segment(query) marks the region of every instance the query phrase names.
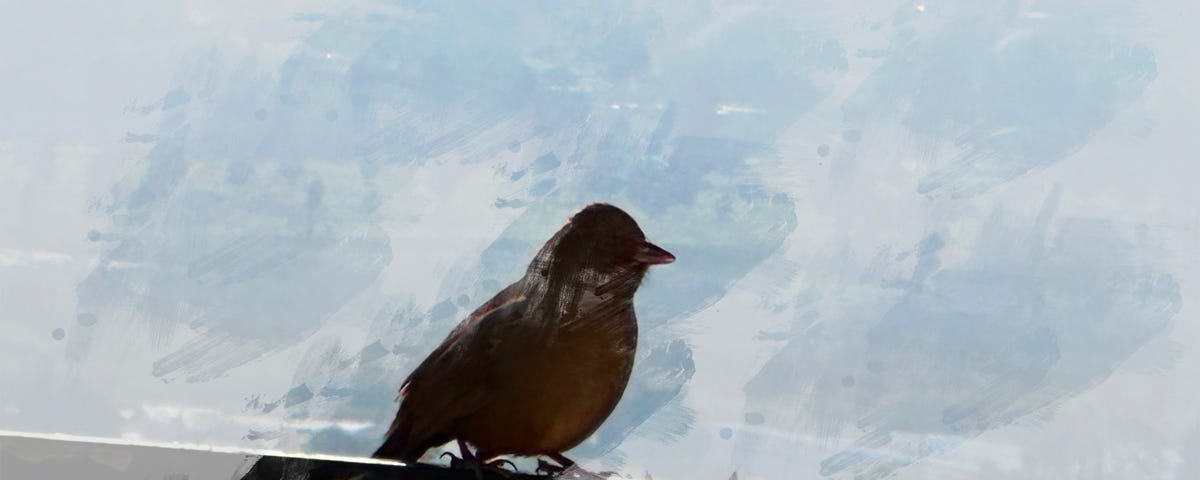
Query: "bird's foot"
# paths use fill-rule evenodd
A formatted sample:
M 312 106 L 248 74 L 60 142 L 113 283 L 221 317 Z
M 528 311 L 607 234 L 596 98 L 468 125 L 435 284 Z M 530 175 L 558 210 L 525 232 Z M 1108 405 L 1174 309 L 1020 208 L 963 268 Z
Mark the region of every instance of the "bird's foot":
M 456 467 L 457 464 L 464 461 L 463 459 L 457 456 L 452 453 L 447 451 L 442 453 L 439 458 L 450 457 L 450 463 L 451 467 Z
M 558 463 L 552 463 L 540 458 L 538 460 L 538 466 L 534 473 L 543 473 L 557 477 L 569 471 L 579 471 L 574 462 L 560 455 L 550 455 L 550 458 Z
M 556 475 L 560 474 L 568 468 L 566 467 L 551 463 L 539 458 L 537 467 L 535 472 L 540 474 L 545 473 L 551 475 Z
M 490 472 L 505 478 L 511 478 L 516 471 L 516 466 L 511 461 L 504 459 L 499 459 L 488 462 L 483 462 L 471 455 L 464 455 L 465 459 L 448 452 L 444 452 L 440 457 L 450 457 L 450 467 L 456 469 L 469 469 L 475 472 L 477 480 L 483 480 L 483 472 Z M 502 467 L 506 465 L 512 469 L 511 471 Z

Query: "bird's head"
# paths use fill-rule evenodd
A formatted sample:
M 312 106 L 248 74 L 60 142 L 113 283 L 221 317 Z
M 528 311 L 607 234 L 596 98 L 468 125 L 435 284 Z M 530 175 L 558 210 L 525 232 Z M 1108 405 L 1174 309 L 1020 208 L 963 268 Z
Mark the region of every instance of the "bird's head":
M 593 272 L 602 277 L 620 276 L 636 283 L 650 266 L 672 263 L 675 259 L 672 254 L 648 241 L 634 219 L 620 208 L 605 203 L 595 203 L 584 208 L 575 214 L 543 248 L 530 268 L 553 280 L 564 280 L 568 277 L 575 277 L 586 272 Z

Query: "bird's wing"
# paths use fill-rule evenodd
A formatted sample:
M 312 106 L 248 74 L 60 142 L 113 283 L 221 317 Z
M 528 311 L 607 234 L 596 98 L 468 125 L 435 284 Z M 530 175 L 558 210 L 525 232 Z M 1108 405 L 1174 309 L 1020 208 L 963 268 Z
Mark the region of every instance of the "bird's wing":
M 495 387 L 490 368 L 494 363 L 490 358 L 499 337 L 496 332 L 506 330 L 518 330 L 526 308 L 525 298 L 511 293 L 511 285 L 459 324 L 438 347 L 408 376 L 401 389 L 401 406 L 384 443 L 374 456 L 414 462 L 426 449 L 451 440 L 444 437 L 445 431 L 456 421 L 475 412 L 486 405 Z
M 454 350 L 453 346 L 459 344 L 466 335 L 476 329 L 483 318 L 493 311 L 510 304 L 525 300 L 520 294 L 522 283 L 518 281 L 503 289 L 469 315 L 452 330 L 439 346 L 418 365 L 401 384 L 400 393 L 401 398 L 406 397 L 409 386 L 415 378 L 419 377 L 434 364 L 438 363 L 441 358 Z

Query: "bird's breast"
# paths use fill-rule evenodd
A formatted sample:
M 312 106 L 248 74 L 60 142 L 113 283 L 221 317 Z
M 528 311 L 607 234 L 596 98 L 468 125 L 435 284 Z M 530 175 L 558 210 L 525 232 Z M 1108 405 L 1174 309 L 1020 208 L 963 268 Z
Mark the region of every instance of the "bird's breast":
M 637 345 L 637 326 L 631 295 L 596 294 L 590 287 L 561 290 L 532 290 L 526 294 L 531 300 L 524 321 L 506 334 L 510 340 L 497 343 L 492 363 L 481 367 L 491 370 L 490 399 L 485 407 L 462 421 L 457 429 L 460 437 L 476 445 L 483 451 L 526 455 L 565 451 L 579 444 L 605 421 L 623 394 L 631 374 Z
M 636 320 L 631 307 L 615 309 L 601 307 L 603 302 L 586 305 L 582 301 L 576 318 L 564 318 L 551 333 L 526 344 L 511 366 L 512 375 L 504 375 L 509 381 L 498 388 L 502 390 L 486 414 L 492 423 L 487 438 L 477 438 L 489 450 L 532 454 L 538 451 L 563 451 L 578 445 L 604 422 L 623 394 L 631 373 L 635 356 L 637 336 Z

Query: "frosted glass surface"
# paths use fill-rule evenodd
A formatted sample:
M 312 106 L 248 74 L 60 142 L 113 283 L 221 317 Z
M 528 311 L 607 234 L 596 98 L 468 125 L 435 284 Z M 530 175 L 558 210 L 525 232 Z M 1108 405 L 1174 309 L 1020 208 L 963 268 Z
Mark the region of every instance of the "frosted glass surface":
M 657 478 L 844 479 L 1200 478 L 1200 325 L 1196 321 L 1200 213 L 1196 5 L 1191 1 L 803 2 L 437 2 L 116 0 L 108 2 L 6 2 L 0 20 L 0 429 L 352 455 L 370 455 L 394 414 L 398 383 L 465 314 L 520 275 L 535 251 L 575 211 L 594 200 L 618 204 L 679 261 L 653 270 L 636 297 L 642 336 L 633 379 L 620 405 L 598 433 L 568 454 L 591 468 Z

